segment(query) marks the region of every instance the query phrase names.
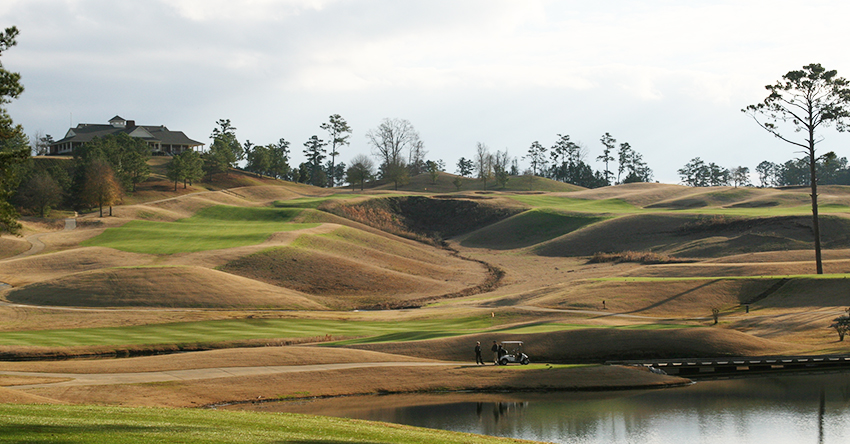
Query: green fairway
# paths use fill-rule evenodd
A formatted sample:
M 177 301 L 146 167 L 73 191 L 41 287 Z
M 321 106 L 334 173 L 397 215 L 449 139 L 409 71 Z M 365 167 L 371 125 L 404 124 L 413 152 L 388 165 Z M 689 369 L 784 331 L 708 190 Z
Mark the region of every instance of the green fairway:
M 540 333 L 587 328 L 614 328 L 590 325 L 557 323 L 544 323 L 499 329 L 488 316 L 455 319 L 419 320 L 399 322 L 292 319 L 251 319 L 176 323 L 123 327 L 0 332 L 0 345 L 11 346 L 67 347 L 74 346 L 115 346 L 213 343 L 256 339 L 303 338 L 348 337 L 353 339 L 337 341 L 327 345 L 342 345 L 427 340 L 491 331 L 503 333 Z M 681 328 L 685 325 L 652 324 L 618 328 L 656 329 L 661 328 Z M 505 318 L 502 322 L 511 323 L 516 319 Z
M 598 200 L 570 198 L 561 196 L 541 195 L 517 195 L 510 198 L 535 208 L 543 208 L 580 213 L 624 215 L 628 214 L 667 213 L 677 213 L 707 215 L 720 215 L 750 217 L 792 216 L 811 215 L 811 205 L 757 207 L 734 207 L 712 206 L 693 208 L 642 208 L 631 204 L 621 199 L 602 199 Z M 820 214 L 843 214 L 850 213 L 850 206 L 839 204 L 824 204 L 819 206 Z
M 491 320 L 485 317 L 444 320 L 393 322 L 292 319 L 254 319 L 176 323 L 125 327 L 2 332 L 0 338 L 0 345 L 61 347 L 66 346 L 135 345 L 211 343 L 229 341 L 274 338 L 301 338 L 335 336 L 372 338 L 372 342 L 426 339 L 472 333 L 491 327 Z
M 173 222 L 159 222 L 135 220 L 120 227 L 107 229 L 102 234 L 82 243 L 83 246 L 102 246 L 129 252 L 152 254 L 171 254 L 237 247 L 262 243 L 275 232 L 288 231 L 314 227 L 319 224 L 296 224 L 288 221 L 300 213 L 300 209 L 215 206 L 203 209 L 193 216 Z
M 688 281 L 728 280 L 765 280 L 788 279 L 821 279 L 825 280 L 832 279 L 847 279 L 850 274 L 805 274 L 803 275 L 773 275 L 751 276 L 716 276 L 674 277 L 623 277 L 595 278 L 589 280 L 604 282 L 665 282 Z
M 521 334 L 546 333 L 559 331 L 598 328 L 609 329 L 638 330 L 678 329 L 695 327 L 694 325 L 676 324 L 660 324 L 656 323 L 650 324 L 641 324 L 622 326 L 605 326 L 582 324 L 576 324 L 556 323 L 543 323 L 493 330 L 500 333 Z
M 320 443 L 479 443 L 518 442 L 508 439 L 348 419 L 295 414 L 239 412 L 191 409 L 160 409 L 82 406 L 16 405 L 0 405 L 0 442 L 19 443 L 38 443 L 133 444 L 166 443 L 201 444 L 222 443 L 291 443 L 295 444 Z

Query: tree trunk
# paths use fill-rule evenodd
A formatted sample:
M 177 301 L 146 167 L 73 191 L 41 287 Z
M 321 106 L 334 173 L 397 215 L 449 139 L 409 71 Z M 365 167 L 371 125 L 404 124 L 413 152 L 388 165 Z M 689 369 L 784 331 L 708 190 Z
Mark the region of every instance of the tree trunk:
M 809 128 L 809 132 L 810 176 L 811 188 L 813 231 L 815 246 L 816 274 L 823 274 L 823 270 L 821 250 L 821 241 L 819 227 L 818 205 L 817 198 L 818 197 L 817 190 L 816 163 L 813 128 Z

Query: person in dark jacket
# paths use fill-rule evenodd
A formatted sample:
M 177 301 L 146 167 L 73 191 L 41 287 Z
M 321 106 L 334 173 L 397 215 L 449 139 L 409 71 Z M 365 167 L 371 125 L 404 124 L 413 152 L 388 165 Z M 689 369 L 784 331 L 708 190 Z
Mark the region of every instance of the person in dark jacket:
M 494 356 L 494 365 L 498 365 L 498 354 L 499 346 L 496 341 L 493 341 L 493 346 L 492 344 L 491 351 L 493 352 Z
M 481 345 L 479 340 L 476 344 L 475 348 L 476 360 L 476 364 L 484 365 L 484 364 L 481 352 Z

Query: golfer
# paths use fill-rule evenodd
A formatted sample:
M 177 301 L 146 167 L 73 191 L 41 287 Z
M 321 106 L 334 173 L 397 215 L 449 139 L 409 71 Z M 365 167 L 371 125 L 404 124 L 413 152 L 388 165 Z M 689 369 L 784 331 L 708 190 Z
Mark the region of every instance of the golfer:
M 475 348 L 476 360 L 476 364 L 484 365 L 484 364 L 481 352 L 481 346 L 480 341 L 477 341 Z

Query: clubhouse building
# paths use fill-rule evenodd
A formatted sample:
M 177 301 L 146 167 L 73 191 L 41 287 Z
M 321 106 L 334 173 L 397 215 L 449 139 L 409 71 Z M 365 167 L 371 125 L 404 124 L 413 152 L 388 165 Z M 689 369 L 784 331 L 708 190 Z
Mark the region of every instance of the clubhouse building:
M 181 131 L 172 131 L 163 125 L 155 126 L 137 126 L 133 120 L 127 120 L 119 116 L 115 116 L 106 124 L 91 124 L 81 123 L 74 128 L 70 128 L 63 139 L 51 143 L 49 155 L 70 155 L 77 148 L 97 137 L 102 137 L 123 132 L 132 137 L 140 138 L 149 144 L 154 155 L 173 155 L 189 150 L 200 150 L 204 145 L 203 143 L 190 139 Z

